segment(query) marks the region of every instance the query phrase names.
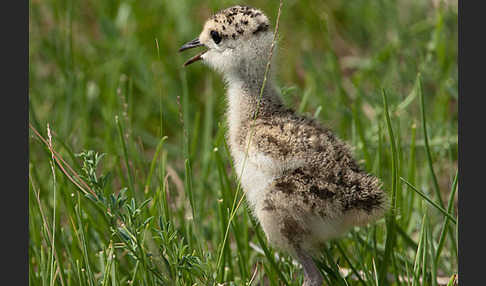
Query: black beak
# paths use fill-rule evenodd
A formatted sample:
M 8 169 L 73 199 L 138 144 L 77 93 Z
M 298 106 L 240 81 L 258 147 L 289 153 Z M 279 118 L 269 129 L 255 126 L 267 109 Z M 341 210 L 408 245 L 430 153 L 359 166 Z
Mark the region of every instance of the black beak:
M 198 38 L 195 39 L 183 45 L 179 50 L 179 52 L 181 52 L 185 50 L 197 47 L 203 46 L 205 45 L 201 44 Z M 186 66 L 192 63 L 202 59 L 201 56 L 207 51 L 203 51 L 190 59 L 184 63 L 184 66 Z
M 204 46 L 200 43 L 198 38 L 195 39 L 183 45 L 179 50 L 179 52 L 196 47 L 202 46 Z

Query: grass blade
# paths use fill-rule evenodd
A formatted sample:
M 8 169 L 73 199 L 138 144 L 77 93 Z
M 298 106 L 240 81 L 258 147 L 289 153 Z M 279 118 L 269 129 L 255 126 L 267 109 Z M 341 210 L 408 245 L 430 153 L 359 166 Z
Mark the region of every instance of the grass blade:
M 398 186 L 398 158 L 394 135 L 389 113 L 388 106 L 387 98 L 385 90 L 382 91 L 384 109 L 384 113 L 387 125 L 388 133 L 390 138 L 390 142 L 392 155 L 391 167 L 392 173 L 392 185 L 391 204 L 392 204 L 390 212 L 386 217 L 386 224 L 387 232 L 385 244 L 385 252 L 383 260 L 380 268 L 379 277 L 380 284 L 384 284 L 387 276 L 387 271 L 391 257 L 393 254 L 393 249 L 395 245 L 396 230 L 395 229 L 396 201 L 396 197 Z
M 449 217 L 446 217 L 446 218 L 443 223 L 440 236 L 435 259 L 435 263 L 437 264 L 439 260 L 444 244 L 447 233 L 446 231 L 448 227 Z M 456 173 L 452 186 L 449 198 L 448 207 L 447 212 L 452 215 L 451 213 L 453 209 L 454 204 L 454 200 L 457 189 L 458 177 L 458 171 L 456 171 Z M 457 248 L 455 246 L 455 239 L 451 237 L 451 242 L 453 242 L 454 246 L 454 251 L 457 251 Z
M 417 89 L 420 99 L 420 107 L 422 119 L 422 126 L 424 139 L 425 149 L 427 157 L 427 161 L 432 179 L 438 202 L 441 208 L 443 209 L 444 205 L 441 198 L 440 190 L 438 182 L 433 166 L 433 162 L 429 144 L 426 120 L 425 102 L 423 92 L 421 75 L 418 73 L 417 80 L 418 82 Z
M 161 150 L 164 142 L 164 141 L 169 137 L 165 136 L 161 138 L 158 144 L 150 166 L 150 170 L 148 175 L 147 178 L 145 185 L 144 193 L 147 194 L 150 186 L 153 173 L 156 165 L 156 161 Z
M 420 191 L 414 186 L 405 179 L 401 177 L 399 178 L 405 183 L 413 190 L 428 202 L 441 212 L 447 217 L 455 224 L 457 224 L 457 220 L 445 210 L 435 202 L 428 197 L 424 193 Z
M 119 135 L 119 140 L 120 140 L 123 152 L 123 157 L 127 171 L 128 175 L 128 181 L 132 192 L 137 199 L 139 197 L 135 189 L 134 180 L 129 162 L 127 147 L 124 138 L 123 127 L 122 129 L 121 121 L 118 116 L 115 116 L 115 122 L 117 126 Z

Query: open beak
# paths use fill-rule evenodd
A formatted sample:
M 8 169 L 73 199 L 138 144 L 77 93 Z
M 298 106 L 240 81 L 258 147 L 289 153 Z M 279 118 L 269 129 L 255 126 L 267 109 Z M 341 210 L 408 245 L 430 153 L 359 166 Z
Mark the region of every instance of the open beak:
M 181 52 L 185 50 L 197 47 L 203 46 L 205 45 L 201 44 L 198 38 L 195 39 L 183 45 L 179 50 L 179 52 Z M 200 60 L 202 60 L 201 56 L 206 52 L 206 50 L 199 53 L 195 56 L 191 58 L 184 63 L 184 66 L 186 66 Z

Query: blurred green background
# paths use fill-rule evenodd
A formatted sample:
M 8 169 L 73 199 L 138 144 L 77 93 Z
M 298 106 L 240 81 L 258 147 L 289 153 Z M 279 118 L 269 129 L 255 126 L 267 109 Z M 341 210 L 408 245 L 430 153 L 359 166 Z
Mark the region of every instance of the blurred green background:
M 137 198 L 136 203 L 152 198 L 142 218 L 154 217 L 145 231 L 138 258 L 126 256 L 127 242 L 117 240 L 112 222 L 105 220 L 91 201 L 76 197 L 77 191 L 58 167 L 52 175 L 49 152 L 32 132 L 30 138 L 29 207 L 30 219 L 30 285 L 85 285 L 124 285 L 131 280 L 137 285 L 158 285 L 164 280 L 153 273 L 154 269 L 169 279 L 167 285 L 205 285 L 217 281 L 244 285 L 258 268 L 253 282 L 280 285 L 283 277 L 292 285 L 299 285 L 301 276 L 287 256 L 272 263 L 258 249 L 267 247 L 258 238 L 245 206 L 238 208 L 226 241 L 224 237 L 237 187 L 224 141 L 225 87 L 219 75 L 200 63 L 183 69 L 182 65 L 192 52 L 178 54 L 178 47 L 198 35 L 206 19 L 218 10 L 237 4 L 245 4 L 262 9 L 274 24 L 278 10 L 278 1 L 177 1 L 159 0 L 131 1 L 30 0 L 29 39 L 29 122 L 47 139 L 46 125 L 51 126 L 53 147 L 76 170 L 82 174 L 83 161 L 74 155 L 85 150 L 107 153 L 95 174 L 113 173 L 111 179 L 101 190 L 106 196 L 128 186 L 127 196 Z M 457 106 L 458 98 L 457 39 L 457 4 L 451 1 L 413 0 L 337 0 L 319 1 L 284 1 L 281 15 L 275 79 L 285 102 L 300 112 L 317 117 L 353 146 L 356 157 L 367 170 L 379 176 L 390 192 L 394 170 L 432 200 L 446 208 L 451 204 L 454 217 L 455 200 L 449 198 L 457 168 Z M 456 235 L 451 222 L 444 227 L 445 216 L 404 183 L 398 179 L 396 223 L 402 232 L 392 245 L 393 255 L 386 246 L 390 228 L 383 223 L 355 230 L 339 242 L 331 242 L 322 260 L 333 266 L 329 259 L 347 269 L 363 270 L 370 279 L 341 275 L 331 266 L 327 271 L 327 282 L 375 286 L 373 262 L 379 273 L 391 273 L 380 285 L 400 285 L 400 277 L 412 277 L 415 285 L 434 285 L 434 277 L 449 277 L 457 271 Z M 156 253 L 144 250 L 145 234 L 153 228 L 160 228 L 159 220 L 172 225 L 188 249 L 173 256 L 176 265 L 163 267 Z M 386 93 L 397 150 L 393 153 L 383 106 L 383 89 Z M 179 268 L 180 258 L 191 252 L 198 262 Z M 425 142 L 420 100 L 423 96 L 428 136 Z M 165 242 L 159 242 L 159 257 L 171 255 L 163 248 Z M 102 254 L 118 253 L 114 263 Z M 357 243 L 359 237 L 372 242 L 369 246 Z M 242 244 L 238 237 L 251 241 L 254 247 Z M 222 245 L 227 245 L 222 256 L 218 258 Z M 421 74 L 422 89 L 416 89 Z M 398 163 L 391 167 L 395 154 Z

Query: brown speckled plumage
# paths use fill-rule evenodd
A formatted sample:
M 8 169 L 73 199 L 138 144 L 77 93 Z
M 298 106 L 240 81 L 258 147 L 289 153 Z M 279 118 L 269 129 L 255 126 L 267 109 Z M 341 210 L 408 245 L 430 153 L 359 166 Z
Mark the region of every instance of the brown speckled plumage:
M 377 178 L 361 169 L 353 158 L 349 147 L 328 129 L 315 120 L 298 114 L 284 106 L 270 78 L 260 98 L 264 73 L 273 36 L 268 19 L 260 10 L 244 6 L 236 6 L 218 12 L 207 21 L 199 37 L 183 47 L 204 46 L 209 49 L 198 57 L 222 74 L 227 84 L 228 109 L 227 114 L 229 128 L 228 139 L 236 170 L 253 213 L 258 219 L 269 241 L 272 245 L 289 252 L 301 262 L 305 273 L 304 286 L 319 285 L 323 279 L 309 255 L 316 253 L 322 243 L 343 233 L 354 225 L 363 225 L 382 216 L 386 208 L 387 199 Z
M 300 167 L 284 171 L 281 175 L 275 178 L 271 186 L 265 194 L 263 211 L 272 212 L 286 212 L 312 214 L 328 219 L 347 217 L 359 225 L 364 219 L 353 220 L 353 217 L 367 217 L 371 219 L 384 211 L 386 200 L 385 194 L 381 188 L 381 184 L 377 178 L 362 170 L 353 158 L 347 144 L 340 140 L 328 129 L 320 125 L 317 121 L 297 114 L 293 111 L 284 107 L 273 106 L 272 110 L 266 110 L 259 115 L 252 125 L 254 132 L 252 140 L 256 150 L 278 161 L 293 160 L 297 158 L 304 160 Z M 301 241 L 309 232 L 305 228 L 301 231 L 289 232 L 282 226 L 282 235 L 286 237 L 290 245 L 296 241 Z M 240 141 L 242 146 L 250 134 L 251 127 L 240 128 Z M 249 120 L 247 125 L 253 122 Z

